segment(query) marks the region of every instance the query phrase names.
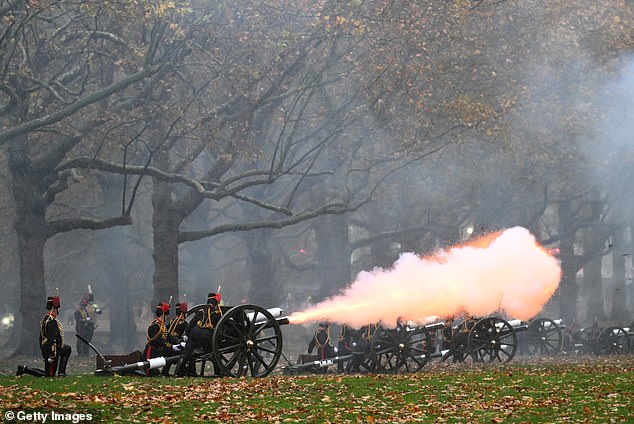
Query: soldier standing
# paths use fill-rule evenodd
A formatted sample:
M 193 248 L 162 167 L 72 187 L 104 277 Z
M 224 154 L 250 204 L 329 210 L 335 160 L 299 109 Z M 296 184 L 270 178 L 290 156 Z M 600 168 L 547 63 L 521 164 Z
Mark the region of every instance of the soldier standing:
M 175 344 L 171 343 L 168 337 L 167 328 L 165 324 L 165 320 L 170 311 L 169 303 L 159 302 L 155 310 L 155 317 L 148 327 L 147 332 L 146 345 L 142 356 L 146 360 L 153 358 L 170 355 L 172 351 L 177 352 L 181 351 L 181 345 L 177 343 Z M 145 371 L 146 376 L 157 375 L 157 371 L 148 369 Z M 163 375 L 166 375 L 168 370 L 165 366 L 163 370 Z
M 213 331 L 222 315 L 222 311 L 220 307 L 221 298 L 220 293 L 208 293 L 207 303 L 207 307 L 198 311 L 194 317 L 190 322 L 185 332 L 188 338 L 184 349 L 175 371 L 175 375 L 183 377 L 186 373 L 186 367 L 192 362 L 194 349 L 201 348 L 206 352 L 210 352 L 212 345 Z M 213 365 L 214 369 L 214 375 L 220 375 L 220 371 L 218 365 L 214 361 Z
M 17 376 L 25 373 L 36 376 L 43 376 L 54 377 L 57 372 L 57 376 L 62 377 L 66 376 L 66 366 L 72 350 L 69 345 L 64 344 L 64 332 L 61 324 L 57 318 L 61 304 L 59 296 L 48 297 L 46 307 L 48 311 L 40 323 L 40 333 L 39 340 L 41 351 L 44 361 L 44 370 L 30 368 L 23 365 L 18 366 Z
M 74 314 L 75 322 L 75 329 L 76 333 L 83 337 L 87 342 L 91 342 L 93 337 L 94 331 L 96 327 L 96 314 L 101 314 L 101 310 L 93 303 L 94 299 L 90 293 L 86 293 L 82 298 L 77 309 Z M 78 356 L 88 356 L 89 350 L 88 344 L 83 342 L 78 337 L 77 342 L 77 350 Z

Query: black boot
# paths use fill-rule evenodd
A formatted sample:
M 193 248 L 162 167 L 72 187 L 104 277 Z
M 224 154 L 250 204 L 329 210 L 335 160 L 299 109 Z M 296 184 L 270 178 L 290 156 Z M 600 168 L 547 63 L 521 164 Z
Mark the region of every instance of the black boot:
M 16 375 L 19 375 L 26 374 L 38 377 L 42 377 L 46 376 L 46 372 L 42 370 L 33 368 L 30 368 L 24 365 L 19 365 L 17 370 Z
M 177 363 L 174 373 L 175 378 L 176 377 L 181 377 L 185 376 L 186 372 L 186 363 L 183 357 L 181 357 Z
M 69 355 L 65 355 L 60 357 L 60 359 L 58 367 L 58 376 L 61 377 L 65 377 L 66 375 L 66 367 L 69 359 L 70 353 Z

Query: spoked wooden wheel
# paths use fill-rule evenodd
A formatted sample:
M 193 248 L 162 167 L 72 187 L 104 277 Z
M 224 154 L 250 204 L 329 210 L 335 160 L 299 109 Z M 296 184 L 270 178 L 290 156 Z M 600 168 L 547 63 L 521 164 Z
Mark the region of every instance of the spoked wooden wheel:
M 629 336 L 623 328 L 612 326 L 604 329 L 600 332 L 597 343 L 597 354 L 626 354 L 630 352 L 630 343 Z
M 488 317 L 478 321 L 469 332 L 468 343 L 468 351 L 467 355 L 477 362 L 492 362 L 497 361 L 505 363 L 511 360 L 514 356 L 517 349 L 517 336 L 513 327 L 506 321 L 500 318 L 494 317 Z
M 424 328 L 411 328 L 399 325 L 394 329 L 387 329 L 379 328 L 375 333 L 372 341 L 376 364 L 376 371 L 389 373 L 406 372 L 411 373 L 419 371 L 429 360 L 431 344 L 431 336 Z
M 562 351 L 563 340 L 561 328 L 553 320 L 546 318 L 539 318 L 532 321 L 528 324 L 526 336 L 526 350 L 529 355 L 541 355 L 548 356 L 557 354 Z
M 239 377 L 249 375 L 253 377 L 264 377 L 273 371 L 282 353 L 282 336 L 279 324 L 273 316 L 265 309 L 256 305 L 239 305 L 224 313 L 217 325 L 213 335 L 212 351 L 213 357 L 222 374 L 226 376 Z

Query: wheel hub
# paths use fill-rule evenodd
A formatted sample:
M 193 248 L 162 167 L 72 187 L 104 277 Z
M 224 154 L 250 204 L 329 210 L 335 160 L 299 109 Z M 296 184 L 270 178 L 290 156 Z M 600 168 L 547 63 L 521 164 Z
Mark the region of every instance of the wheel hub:
M 254 346 L 255 345 L 253 341 L 251 340 L 247 340 L 246 342 L 246 346 L 248 350 L 251 350 Z

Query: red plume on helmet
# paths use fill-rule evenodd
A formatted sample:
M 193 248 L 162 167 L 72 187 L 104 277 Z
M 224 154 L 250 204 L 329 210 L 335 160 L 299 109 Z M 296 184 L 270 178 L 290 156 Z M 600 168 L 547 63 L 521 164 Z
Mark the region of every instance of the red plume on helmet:
M 159 302 L 156 307 L 156 315 L 159 316 L 163 314 L 168 315 L 170 311 L 170 305 L 167 303 L 163 302 Z
M 214 303 L 220 303 L 221 299 L 221 297 L 220 293 L 215 293 L 212 292 L 208 293 L 208 295 L 207 304 Z
M 60 298 L 59 296 L 49 296 L 47 300 L 47 306 L 46 304 L 47 309 L 60 308 L 61 305 Z

